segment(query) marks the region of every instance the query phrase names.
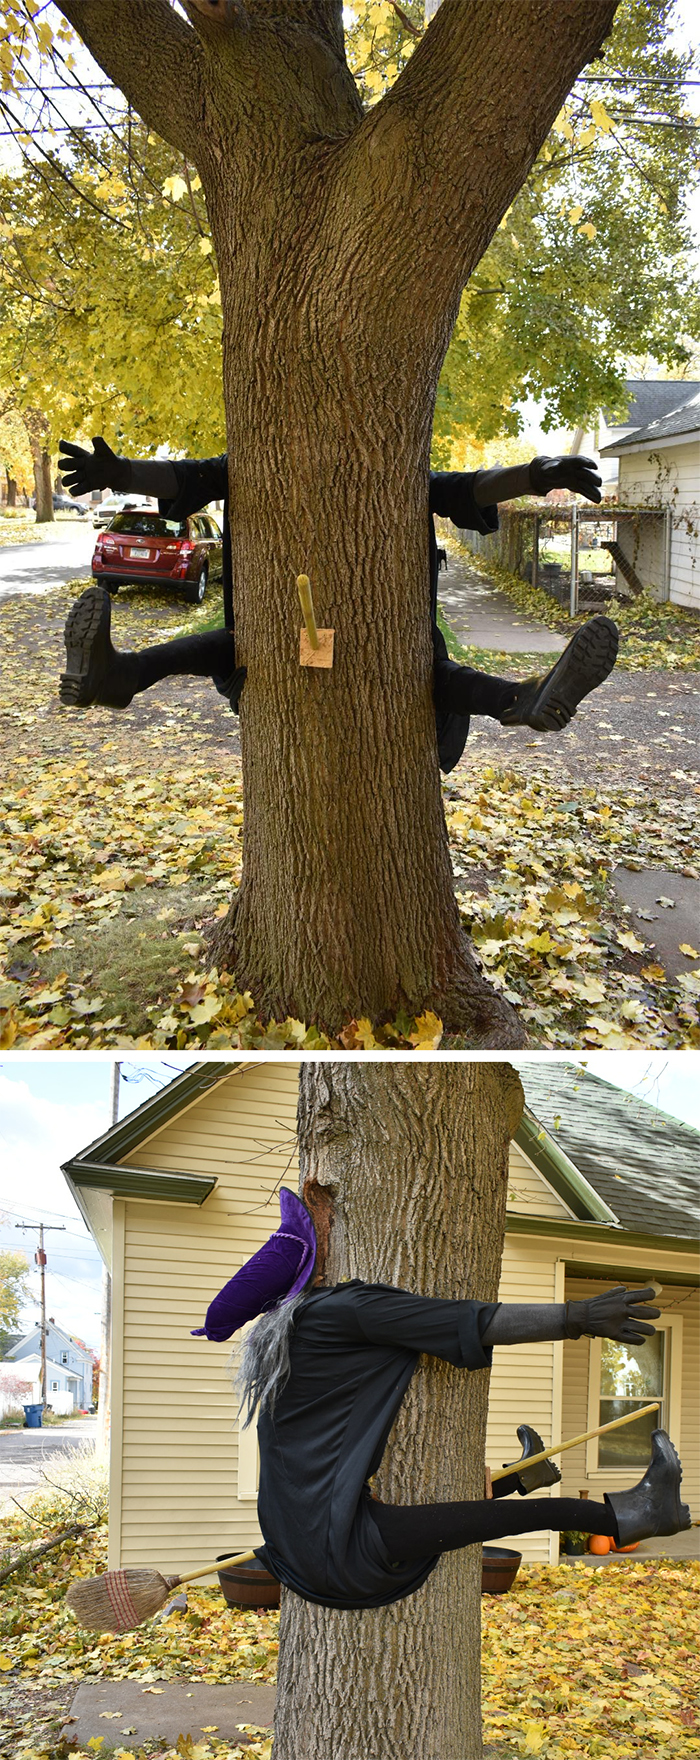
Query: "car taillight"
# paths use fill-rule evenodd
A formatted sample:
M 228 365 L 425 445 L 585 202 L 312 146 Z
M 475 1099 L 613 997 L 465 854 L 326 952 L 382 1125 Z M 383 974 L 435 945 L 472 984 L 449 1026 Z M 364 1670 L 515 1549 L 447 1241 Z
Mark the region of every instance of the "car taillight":
M 194 553 L 195 545 L 190 541 L 182 541 L 179 546 L 180 556 L 188 558 Z

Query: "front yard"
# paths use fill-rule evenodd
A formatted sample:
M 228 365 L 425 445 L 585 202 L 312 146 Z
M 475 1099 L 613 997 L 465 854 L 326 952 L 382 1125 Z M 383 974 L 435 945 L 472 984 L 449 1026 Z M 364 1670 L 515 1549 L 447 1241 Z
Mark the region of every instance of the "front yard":
M 692 1703 L 700 1667 L 700 1565 L 693 1561 L 635 1560 L 631 1557 L 599 1571 L 571 1565 L 522 1567 L 510 1594 L 482 1597 L 484 1738 L 492 1760 L 539 1756 L 546 1760 L 684 1760 L 700 1754 L 700 1725 Z M 21 1760 L 93 1760 L 114 1751 L 123 1760 L 237 1760 L 270 1760 L 270 1737 L 250 1735 L 233 1747 L 211 1731 L 190 1750 L 185 1741 L 176 1750 L 151 1742 L 139 1751 L 115 1741 L 109 1729 L 85 1748 L 60 1746 L 57 1738 L 80 1679 L 135 1680 L 147 1686 L 172 1680 L 215 1682 L 275 1680 L 279 1615 L 228 1611 L 217 1587 L 190 1587 L 187 1608 L 121 1637 L 85 1632 L 64 1605 L 69 1579 L 106 1568 L 105 1528 L 11 1578 L 0 1591 L 0 1753 Z M 2 1522 L 1 1547 L 31 1532 L 25 1517 Z

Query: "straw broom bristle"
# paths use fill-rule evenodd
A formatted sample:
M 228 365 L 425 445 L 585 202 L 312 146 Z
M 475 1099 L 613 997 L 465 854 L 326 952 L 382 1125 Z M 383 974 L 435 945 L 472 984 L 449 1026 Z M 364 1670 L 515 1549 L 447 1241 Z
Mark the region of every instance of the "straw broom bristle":
M 126 1632 L 133 1629 L 159 1611 L 164 1605 L 172 1591 L 180 1582 L 180 1576 L 165 1577 L 155 1569 L 127 1567 L 73 1583 L 67 1593 L 67 1602 L 82 1625 L 96 1631 Z

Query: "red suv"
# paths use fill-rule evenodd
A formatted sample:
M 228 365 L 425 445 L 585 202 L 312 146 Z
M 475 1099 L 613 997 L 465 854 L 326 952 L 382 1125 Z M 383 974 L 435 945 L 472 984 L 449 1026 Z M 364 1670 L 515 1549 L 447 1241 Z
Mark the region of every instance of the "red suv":
M 92 560 L 93 578 L 115 593 L 122 584 L 143 584 L 176 587 L 190 603 L 199 604 L 204 600 L 209 574 L 222 574 L 222 534 L 214 519 L 206 512 L 180 520 L 171 520 L 154 511 L 126 507 L 115 516 L 106 530 L 98 535 Z

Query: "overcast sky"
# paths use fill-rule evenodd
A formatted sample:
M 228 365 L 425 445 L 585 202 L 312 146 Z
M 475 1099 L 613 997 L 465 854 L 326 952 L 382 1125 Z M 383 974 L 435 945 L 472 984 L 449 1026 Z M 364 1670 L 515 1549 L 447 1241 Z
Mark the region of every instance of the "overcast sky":
M 61 1162 L 81 1150 L 110 1126 L 112 1060 L 85 1055 L 37 1054 L 30 1060 L 8 1055 L 0 1065 L 0 1246 L 26 1251 L 32 1268 L 32 1301 L 23 1314 L 26 1331 L 39 1319 L 39 1280 L 32 1260 L 38 1239 L 36 1226 L 41 1220 L 65 1232 L 46 1232 L 47 1269 L 47 1311 L 68 1331 L 99 1349 L 102 1262 L 60 1171 Z M 700 1130 L 700 1053 L 599 1052 L 583 1058 L 563 1055 L 558 1060 L 584 1062 L 593 1073 L 639 1096 Z M 141 1056 L 123 1064 L 124 1078 L 120 1085 L 120 1117 L 127 1115 L 195 1059 L 173 1055 L 166 1061 Z M 32 1228 L 20 1229 L 17 1223 L 30 1223 Z

